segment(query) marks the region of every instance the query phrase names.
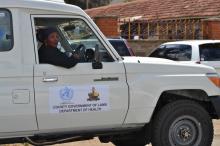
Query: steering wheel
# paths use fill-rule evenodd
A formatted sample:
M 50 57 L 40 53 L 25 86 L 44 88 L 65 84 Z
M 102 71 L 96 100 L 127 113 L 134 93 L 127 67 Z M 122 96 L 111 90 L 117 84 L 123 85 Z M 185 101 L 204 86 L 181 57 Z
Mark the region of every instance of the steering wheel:
M 75 50 L 74 48 L 74 53 L 79 55 L 80 56 L 80 60 L 81 62 L 85 62 L 86 60 L 85 51 L 86 53 L 86 48 L 84 44 L 79 44 L 76 48 Z

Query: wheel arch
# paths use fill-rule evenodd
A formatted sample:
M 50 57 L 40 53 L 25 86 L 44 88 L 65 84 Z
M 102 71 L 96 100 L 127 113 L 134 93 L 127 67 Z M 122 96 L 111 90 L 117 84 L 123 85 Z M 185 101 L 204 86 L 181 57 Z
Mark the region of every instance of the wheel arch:
M 195 101 L 204 107 L 211 117 L 213 119 L 218 119 L 218 115 L 212 102 L 211 99 L 205 91 L 200 89 L 180 89 L 176 90 L 167 90 L 162 92 L 161 95 L 160 95 L 155 108 L 152 115 L 151 120 L 151 122 L 154 116 L 162 107 L 171 102 L 173 102 L 179 100 L 184 100 L 186 99 Z

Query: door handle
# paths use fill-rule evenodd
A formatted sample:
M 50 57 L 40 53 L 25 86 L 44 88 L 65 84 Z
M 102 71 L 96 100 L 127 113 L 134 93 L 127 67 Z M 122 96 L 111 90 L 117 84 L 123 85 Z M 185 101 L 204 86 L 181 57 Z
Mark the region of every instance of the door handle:
M 94 82 L 103 81 L 118 81 L 120 79 L 117 77 L 103 77 L 100 79 L 94 79 Z
M 44 77 L 43 80 L 43 82 L 57 82 L 58 81 L 58 77 Z

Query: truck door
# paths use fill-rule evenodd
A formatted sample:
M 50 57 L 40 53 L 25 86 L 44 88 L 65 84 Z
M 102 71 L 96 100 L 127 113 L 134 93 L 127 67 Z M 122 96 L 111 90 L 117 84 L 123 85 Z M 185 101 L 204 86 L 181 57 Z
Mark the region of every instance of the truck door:
M 22 58 L 23 54 L 21 54 L 22 48 L 20 44 L 22 40 L 17 41 L 20 36 L 20 28 L 16 16 L 13 17 L 13 21 L 16 22 L 16 27 L 12 27 L 12 14 L 14 14 L 14 11 L 10 11 L 6 9 L 0 9 L 0 136 L 8 135 L 11 132 L 15 133 L 16 132 L 21 132 L 37 130 L 37 124 L 35 114 L 34 96 L 33 81 L 33 64 L 24 64 L 24 59 Z M 32 45 L 33 48 L 33 42 Z
M 49 25 L 56 29 L 59 34 L 60 41 L 59 46 L 60 50 L 68 54 L 76 52 L 81 55 L 81 62 L 72 68 L 68 69 L 49 64 L 45 64 L 37 63 L 34 68 L 34 82 L 36 102 L 36 110 L 39 127 L 40 130 L 60 129 L 73 130 L 87 129 L 94 128 L 122 126 L 124 120 L 128 109 L 128 87 L 126 81 L 125 71 L 123 63 L 114 60 L 111 56 L 109 52 L 98 38 L 96 34 L 89 26 L 84 19 L 80 17 L 68 18 L 60 16 L 33 16 L 32 18 L 35 29 L 47 27 L 49 21 Z M 93 50 L 98 49 L 102 59 L 102 67 L 98 69 L 92 68 L 92 60 L 85 58 L 84 54 L 88 49 Z M 36 38 L 36 48 L 39 41 Z

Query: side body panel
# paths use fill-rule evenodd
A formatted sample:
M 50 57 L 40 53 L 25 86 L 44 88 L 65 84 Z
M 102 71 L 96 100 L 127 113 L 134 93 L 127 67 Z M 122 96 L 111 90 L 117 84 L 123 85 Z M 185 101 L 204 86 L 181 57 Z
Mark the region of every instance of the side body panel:
M 148 123 L 150 120 L 153 112 L 161 94 L 165 91 L 170 90 L 193 89 L 199 89 L 204 91 L 210 96 L 219 95 L 220 93 L 219 89 L 212 83 L 208 79 L 205 74 L 209 71 L 214 73 L 214 70 L 200 67 L 187 66 L 179 64 L 179 66 L 171 62 L 170 64 L 148 63 L 141 64 L 131 63 L 125 63 L 130 91 L 130 105 L 128 115 L 126 118 L 125 124 L 140 123 Z
M 117 126 L 121 127 L 124 121 L 127 112 L 128 106 L 128 88 L 126 82 L 125 73 L 123 63 L 103 63 L 103 69 L 92 69 L 92 63 L 79 63 L 74 67 L 70 69 L 66 69 L 58 67 L 52 65 L 40 64 L 35 66 L 35 75 L 34 80 L 35 84 L 37 117 L 39 125 L 39 129 L 42 131 L 54 130 L 58 131 L 83 130 L 88 130 L 93 128 L 97 129 L 103 127 L 112 127 L 116 128 Z M 90 92 L 94 86 L 95 87 L 100 96 L 99 97 L 101 102 L 102 98 L 106 98 L 107 106 L 103 106 L 102 109 L 98 109 L 93 105 L 99 103 L 99 100 L 93 101 L 88 100 Z M 71 102 L 65 100 L 60 94 L 56 96 L 56 92 L 61 93 L 64 87 L 72 88 L 72 92 L 73 94 Z M 57 78 L 57 82 L 44 82 L 43 79 L 46 78 L 53 78 Z M 114 80 L 101 80 L 104 78 L 117 78 Z M 54 108 L 56 105 L 60 105 L 58 112 L 55 108 Z M 84 108 L 73 108 L 76 106 L 81 107 L 86 107 Z M 57 100 L 62 101 L 57 104 Z M 68 107 L 63 108 L 66 104 Z M 77 100 L 81 100 L 80 104 Z M 64 113 L 63 109 L 67 109 Z M 90 110 L 95 108 L 95 110 Z
M 30 21 L 26 21 L 26 17 L 17 9 L 9 9 L 12 14 L 13 25 L 14 43 L 14 48 L 10 51 L 4 52 L 0 52 L 0 113 L 0 136 L 10 135 L 16 132 L 33 131 L 38 129 L 37 124 L 35 113 L 34 95 L 33 80 L 33 64 L 34 58 L 31 58 L 31 60 L 27 60 L 27 58 L 34 55 L 33 46 L 33 42 L 30 36 L 31 30 Z M 19 23 L 24 19 L 27 23 L 23 24 Z M 27 51 L 24 49 L 32 49 L 32 51 Z M 23 44 L 23 42 L 24 41 L 27 43 Z M 32 42 L 32 46 L 28 46 L 31 44 Z M 24 40 L 28 37 L 29 39 Z M 25 29 L 27 31 L 22 31 Z M 25 54 L 29 52 L 30 54 Z M 24 57 L 27 55 L 29 57 Z M 26 44 L 26 47 L 23 46 Z M 29 30 L 29 34 L 27 30 Z

